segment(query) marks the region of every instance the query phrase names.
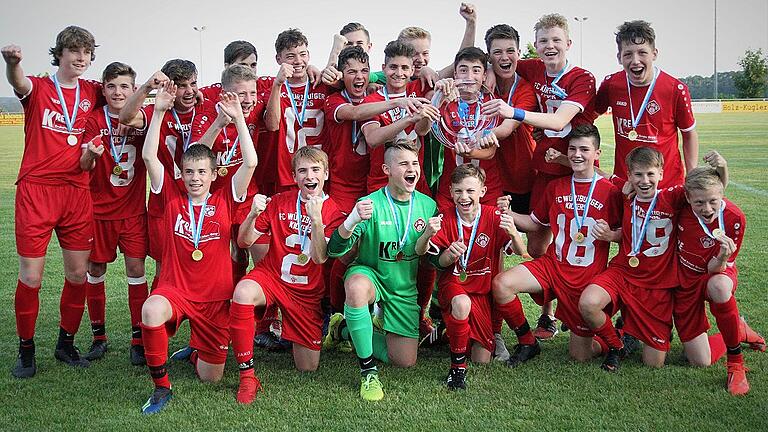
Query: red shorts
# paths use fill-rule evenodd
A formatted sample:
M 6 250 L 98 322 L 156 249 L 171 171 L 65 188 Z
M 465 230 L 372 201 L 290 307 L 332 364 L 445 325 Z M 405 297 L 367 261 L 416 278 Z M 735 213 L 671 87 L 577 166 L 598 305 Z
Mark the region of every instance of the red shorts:
M 601 286 L 611 297 L 614 309 L 618 306 L 624 319 L 624 331 L 642 341 L 647 345 L 659 351 L 669 351 L 672 328 L 673 289 L 650 289 L 634 285 L 625 279 L 621 269 L 610 266 L 606 271 L 595 277 L 592 283 Z
M 163 248 L 165 240 L 165 231 L 162 217 L 156 217 L 149 215 L 147 222 L 147 227 L 149 242 L 149 256 L 157 262 L 161 262 L 162 260 Z
M 243 279 L 252 280 L 260 285 L 266 299 L 266 307 L 260 311 L 261 315 L 272 304 L 279 306 L 282 316 L 282 338 L 293 342 L 312 350 L 320 351 L 322 342 L 322 329 L 323 315 L 320 303 L 320 295 L 315 299 L 309 299 L 299 296 L 279 278 L 262 269 L 257 267 L 246 275 Z M 257 312 L 257 320 L 262 318 Z
M 470 346 L 472 341 L 477 342 L 490 352 L 494 351 L 495 346 L 491 315 L 491 294 L 482 295 L 478 294 L 467 293 L 461 285 L 448 283 L 438 287 L 438 300 L 443 314 L 449 314 L 451 301 L 455 297 L 459 295 L 468 295 L 471 302 L 471 308 L 469 316 L 470 336 Z
M 584 321 L 579 310 L 579 303 L 580 297 L 585 287 L 572 287 L 564 280 L 562 272 L 553 258 L 547 254 L 532 261 L 522 263 L 540 284 L 543 290 L 542 294 L 530 294 L 537 304 L 542 305 L 555 299 L 558 299 L 555 316 L 566 324 L 575 335 L 583 337 L 591 337 L 595 335 Z M 605 310 L 612 316 L 617 310 Z M 608 308 L 615 307 L 609 304 Z
M 554 180 L 563 176 L 556 176 L 540 172 L 537 172 L 533 181 L 531 189 L 529 207 L 531 211 L 535 210 L 537 206 L 539 200 L 544 198 L 546 186 L 553 180 Z
M 680 287 L 674 290 L 673 295 L 674 301 L 673 314 L 675 327 L 682 342 L 687 342 L 707 331 L 710 327 L 709 321 L 705 309 L 705 301 L 709 300 L 707 292 L 707 283 L 714 274 L 702 274 L 693 284 L 687 287 Z M 731 279 L 733 283 L 733 292 L 735 292 L 738 284 L 738 269 L 735 267 L 728 267 L 722 274 Z
M 112 263 L 117 257 L 117 247 L 127 257 L 142 259 L 146 257 L 148 248 L 147 227 L 147 219 L 146 214 L 119 220 L 94 220 L 94 243 L 90 258 L 90 262 L 101 263 Z
M 171 319 L 165 323 L 169 337 L 172 337 L 185 319 L 190 321 L 190 337 L 189 344 L 193 349 L 197 349 L 201 360 L 213 364 L 223 364 L 226 360 L 230 337 L 229 328 L 229 312 L 230 300 L 207 302 L 191 302 L 178 293 L 174 286 L 161 282 L 156 289 L 152 292 L 152 296 L 159 295 L 167 299 L 171 305 L 172 311 Z

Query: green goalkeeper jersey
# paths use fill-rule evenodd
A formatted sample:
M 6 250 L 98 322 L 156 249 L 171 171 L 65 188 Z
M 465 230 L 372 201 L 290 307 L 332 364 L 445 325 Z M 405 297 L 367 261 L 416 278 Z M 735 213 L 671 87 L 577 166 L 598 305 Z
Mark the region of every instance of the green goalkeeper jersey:
M 426 228 L 428 219 L 436 214 L 436 203 L 429 197 L 417 191 L 413 192 L 413 205 L 409 224 L 408 219 L 410 202 L 392 199 L 392 206 L 385 192 L 386 186 L 361 199 L 371 199 L 373 203 L 373 213 L 371 218 L 358 224 L 349 239 L 343 240 L 336 230 L 328 244 L 329 257 L 340 257 L 352 248 L 355 243 L 359 241 L 358 256 L 350 266 L 363 265 L 371 268 L 379 279 L 380 283 L 390 290 L 404 296 L 411 294 L 407 290 L 412 290 L 414 296 L 416 292 L 415 287 L 419 258 L 415 251 L 416 242 Z M 400 244 L 407 225 L 407 235 L 401 250 Z M 404 252 L 398 261 L 398 255 L 400 251 Z

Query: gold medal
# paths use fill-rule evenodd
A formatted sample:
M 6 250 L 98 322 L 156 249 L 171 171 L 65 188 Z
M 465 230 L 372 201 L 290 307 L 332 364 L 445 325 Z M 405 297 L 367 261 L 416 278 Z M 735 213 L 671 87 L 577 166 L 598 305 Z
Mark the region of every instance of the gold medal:
M 396 260 L 398 261 L 402 261 L 404 258 L 404 253 L 401 251 L 399 251 L 396 256 Z
M 585 239 L 585 237 L 583 233 L 579 232 L 574 236 L 574 241 L 576 241 L 578 243 L 582 243 Z
M 712 231 L 712 236 L 716 238 L 721 236 L 724 235 L 724 231 L 722 229 L 718 228 Z
M 631 130 L 628 134 L 628 138 L 632 141 L 633 141 L 637 140 L 638 136 L 638 134 L 636 130 Z
M 633 256 L 629 258 L 629 265 L 634 268 L 638 267 L 640 263 L 639 257 Z
M 67 141 L 68 145 L 73 146 L 74 146 L 78 143 L 78 139 L 77 138 L 75 135 L 70 135 L 67 137 Z
M 112 171 L 112 173 L 117 176 L 118 176 L 122 174 L 123 170 L 123 168 L 119 165 L 115 165 Z
M 459 279 L 461 282 L 465 282 L 466 281 L 468 276 L 467 275 L 466 271 L 462 270 L 459 275 Z
M 309 260 L 309 259 L 308 255 L 302 253 L 298 255 L 297 261 L 298 263 L 303 265 L 307 263 Z
M 226 176 L 228 172 L 228 169 L 225 167 L 219 167 L 218 170 L 218 175 L 224 177 L 222 176 Z
M 203 253 L 201 250 L 197 249 L 195 249 L 192 253 L 191 255 L 193 260 L 196 261 L 201 261 L 203 258 Z

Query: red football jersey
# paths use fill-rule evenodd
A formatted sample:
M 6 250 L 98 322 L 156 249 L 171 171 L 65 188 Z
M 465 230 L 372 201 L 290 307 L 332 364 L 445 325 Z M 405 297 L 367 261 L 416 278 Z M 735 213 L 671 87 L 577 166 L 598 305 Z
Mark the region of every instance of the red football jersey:
M 675 228 L 680 211 L 686 202 L 683 187 L 677 186 L 672 188 L 660 189 L 655 207 L 650 217 L 638 256 L 639 264 L 636 268 L 630 267 L 628 254 L 632 252 L 632 208 L 633 200 L 624 199 L 622 222 L 622 237 L 618 254 L 611 260 L 610 265 L 620 267 L 624 272 L 626 279 L 635 285 L 649 289 L 670 289 L 678 286 L 677 261 L 674 250 L 677 239 L 677 232 Z M 637 201 L 637 214 L 635 218 L 636 228 L 638 232 L 651 202 Z
M 462 282 L 459 278 L 462 268 L 460 260 L 457 260 L 450 270 L 441 272 L 438 282 L 438 289 L 445 284 L 452 284 L 461 285 L 467 293 L 476 294 L 486 294 L 490 292 L 492 279 L 498 271 L 498 266 L 501 249 L 510 241 L 510 237 L 505 230 L 500 227 L 500 213 L 495 206 L 481 205 L 481 215 L 476 232 L 473 246 L 467 262 L 466 274 L 468 278 Z M 446 209 L 442 214 L 442 228 L 430 241 L 430 254 L 440 254 L 454 242 L 459 241 L 457 218 L 455 208 Z M 472 223 L 462 222 L 464 242 L 468 246 L 472 233 Z
M 557 95 L 552 83 L 555 77 L 548 75 L 543 61 L 539 59 L 525 59 L 517 62 L 517 71 L 519 75 L 533 84 L 539 106 L 539 110 L 543 113 L 554 113 L 561 104 L 571 104 L 577 106 L 580 111 L 562 131 L 544 130 L 545 138 L 537 144 L 533 157 L 533 167 L 539 171 L 552 175 L 559 176 L 571 174 L 572 170 L 568 167 L 559 164 L 547 163 L 544 156 L 548 148 L 553 147 L 562 153 L 567 154 L 567 136 L 574 126 L 582 124 L 592 124 L 595 118 L 594 109 L 594 103 L 596 91 L 596 84 L 594 76 L 588 71 L 572 64 L 567 63 L 565 72 L 556 84 L 566 92 L 566 98 Z
M 720 250 L 720 243 L 706 234 L 699 224 L 696 216 L 689 206 L 685 206 L 681 212 L 678 221 L 678 240 L 677 247 L 678 251 L 680 282 L 682 286 L 688 287 L 695 283 L 703 274 L 708 272 L 707 268 L 710 260 L 718 255 Z M 723 204 L 725 208 L 723 213 L 724 229 L 727 236 L 733 240 L 736 246 L 736 250 L 729 258 L 726 265 L 733 268 L 743 240 L 746 227 L 746 218 L 742 211 L 731 201 L 724 199 Z M 719 227 L 718 219 L 706 225 L 711 232 Z
M 362 121 L 340 121 L 335 114 L 340 107 L 349 103 L 341 93 L 334 93 L 326 98 L 324 108 L 326 121 L 325 126 L 328 138 L 324 149 L 329 157 L 330 172 L 329 181 L 329 192 L 332 197 L 338 193 L 346 195 L 354 195 L 363 196 L 367 194 L 367 178 L 369 171 L 369 158 L 367 145 L 364 136 L 361 131 Z M 357 136 L 357 142 L 353 143 L 352 136 L 355 132 Z
M 160 131 L 160 140 L 158 148 L 158 158 L 165 170 L 174 180 L 180 192 L 186 192 L 181 175 L 181 160 L 184 150 L 184 134 L 191 134 L 191 124 L 196 112 L 196 108 L 184 113 L 177 112 L 181 124 L 177 123 L 170 109 L 164 115 Z M 148 203 L 148 215 L 158 217 L 163 215 L 164 202 L 154 195 L 150 193 Z M 154 104 L 142 108 L 145 127 L 151 122 L 154 111 Z
M 369 152 L 370 168 L 368 178 L 368 185 L 367 190 L 370 193 L 379 189 L 387 184 L 387 177 L 381 168 L 384 163 L 384 154 L 385 146 L 382 145 L 376 148 L 369 148 Z M 423 140 L 417 135 L 414 125 L 409 126 L 396 137 L 411 140 L 419 146 L 419 162 L 422 168 L 422 172 L 420 178 L 419 183 L 426 185 L 424 178 L 424 159 Z M 363 122 L 362 127 L 370 123 L 376 123 L 383 127 L 392 124 L 406 114 L 399 109 L 393 109 L 374 117 L 370 120 Z M 408 82 L 405 93 L 388 94 L 389 100 L 404 97 L 424 97 L 425 93 L 422 89 L 420 80 Z M 378 91 L 369 95 L 364 99 L 363 103 L 374 102 L 379 102 L 387 100 L 384 94 L 384 87 Z
M 632 129 L 632 111 L 636 117 L 649 87 L 636 87 L 631 84 L 631 108 L 629 103 L 626 71 L 620 71 L 605 78 L 597 94 L 595 108 L 598 113 L 605 113 L 610 106 L 612 113 L 616 146 L 614 162 L 614 175 L 627 179 L 626 155 L 633 149 L 640 146 L 647 146 L 658 150 L 664 157 L 664 176 L 659 187 L 664 188 L 684 183 L 685 172 L 679 149 L 678 129 L 685 132 L 693 130 L 696 122 L 692 111 L 690 95 L 687 86 L 677 79 L 664 72 L 660 71 L 648 103 L 636 129 L 638 136 L 634 141 L 627 137 Z
M 618 228 L 621 224 L 622 201 L 623 197 L 620 191 L 608 180 L 598 175 L 589 205 L 589 209 L 580 230 L 574 213 L 571 186 L 571 176 L 557 178 L 546 185 L 545 194 L 531 214 L 533 220 L 543 225 L 550 227 L 554 240 L 549 246 L 546 253 L 560 265 L 558 271 L 569 284 L 571 288 L 584 288 L 594 276 L 606 268 L 610 249 L 610 242 L 596 240 L 592 232 L 597 220 L 605 220 L 611 228 Z M 592 179 L 575 179 L 574 183 L 579 220 L 583 217 Z M 581 243 L 573 240 L 578 232 L 585 236 Z
M 201 261 L 193 261 L 192 254 L 195 249 L 191 230 L 188 203 L 188 195 L 173 185 L 173 178 L 165 171 L 163 183 L 159 191 L 152 190 L 152 195 L 158 196 L 166 206 L 163 216 L 163 228 L 166 232 L 162 261 L 161 281 L 172 285 L 187 299 L 194 302 L 211 302 L 231 299 L 234 291 L 230 253 L 230 241 L 232 217 L 238 205 L 232 187 L 220 189 L 210 195 L 204 210 L 205 214 L 198 248 L 204 253 Z M 194 206 L 195 225 L 198 221 L 203 206 Z
M 481 199 L 481 204 L 495 205 L 497 198 L 502 195 L 502 189 L 498 164 L 496 157 L 485 160 L 466 158 L 459 155 L 452 149 L 445 148 L 443 162 L 443 171 L 438 183 L 438 193 L 442 198 L 442 202 L 452 202 L 451 189 L 451 174 L 457 166 L 466 163 L 470 163 L 483 169 L 486 174 L 485 185 L 487 189 L 486 195 Z M 463 128 L 458 113 L 458 103 L 453 101 L 441 110 L 442 124 L 449 130 L 457 133 Z M 481 105 L 475 104 L 469 106 L 467 120 L 471 128 L 474 121 L 475 114 Z M 494 97 L 484 94 L 481 102 L 487 102 Z M 497 119 L 497 125 L 500 124 L 501 119 Z M 447 135 L 447 131 L 442 132 Z
M 533 127 L 522 122 L 513 132 L 510 136 L 500 141 L 498 150 L 495 157 L 500 170 L 501 186 L 503 191 L 519 194 L 530 193 L 535 173 L 532 164 L 533 153 L 536 147 L 536 143 L 532 136 Z M 521 77 L 518 77 L 518 83 L 512 96 L 510 105 L 528 111 L 536 111 L 538 107 L 533 87 L 529 82 Z M 500 94 L 497 87 L 495 97 L 509 101 L 509 94 Z
M 297 296 L 307 300 L 318 300 L 324 295 L 323 266 L 315 264 L 310 258 L 305 264 L 298 263 L 298 257 L 302 252 L 301 240 L 297 223 L 296 202 L 300 191 L 291 191 L 273 195 L 264 212 L 257 217 L 254 228 L 258 233 L 271 234 L 269 252 L 258 265 L 275 275 L 287 285 Z M 326 198 L 323 204 L 322 215 L 325 226 L 325 237 L 330 238 L 333 232 L 344 220 L 343 216 L 331 198 Z M 303 252 L 310 257 L 311 245 L 311 220 L 306 211 L 305 204 L 301 202 L 301 228 L 307 230 L 307 236 L 304 241 Z
M 307 145 L 322 148 L 326 139 L 324 131 L 325 116 L 323 108 L 326 98 L 334 91 L 328 86 L 320 84 L 314 89 L 310 83 L 290 85 L 286 82 L 281 88 L 280 104 L 281 114 L 277 149 L 276 153 L 277 161 L 277 182 L 280 187 L 294 186 L 293 173 L 291 161 L 296 150 Z M 302 125 L 293 109 L 286 88 L 291 89 L 299 116 L 305 118 Z M 306 105 L 306 111 L 301 111 L 304 104 L 304 93 L 307 85 L 310 87 L 307 91 L 308 99 Z
M 90 172 L 90 188 L 93 201 L 94 218 L 101 220 L 118 220 L 146 213 L 146 184 L 147 172 L 142 156 L 142 151 L 146 129 L 128 129 L 124 145 L 122 145 L 122 137 L 112 136 L 112 142 L 117 152 L 122 151 L 120 159 L 116 161 L 111 151 L 109 130 L 103 109 L 98 109 L 88 120 L 86 124 L 83 142 L 87 144 L 94 136 L 101 136 L 101 143 L 105 149 L 104 153 L 96 159 L 94 168 Z M 110 113 L 109 120 L 114 133 L 119 124 L 118 116 Z M 112 170 L 119 164 L 123 171 L 117 176 Z
M 82 140 L 87 120 L 94 110 L 101 108 L 104 104 L 100 83 L 79 78 L 80 98 L 77 113 L 71 134 L 77 136 L 77 142 L 69 145 L 68 140 L 69 133 L 57 91 L 51 77 L 43 77 L 27 76 L 33 86 L 27 95 L 18 95 L 24 110 L 25 118 L 24 124 L 25 144 L 17 182 L 27 179 L 36 183 L 55 185 L 67 184 L 88 189 L 88 174 L 81 170 L 79 164 Z M 62 87 L 62 92 L 70 119 L 74 113 L 76 89 Z
M 211 191 L 215 191 L 222 187 L 230 185 L 232 177 L 243 163 L 236 125 L 231 122 L 217 134 L 211 150 L 216 154 L 217 168 L 227 168 L 227 173 L 223 176 L 219 174 L 211 186 Z M 207 99 L 199 108 L 192 122 L 192 135 L 191 142 L 195 143 L 199 141 L 219 114 L 216 107 L 217 101 Z M 249 112 L 246 122 L 255 147 L 257 144 L 259 126 L 263 112 L 263 106 L 257 106 Z M 249 198 L 258 192 L 255 182 L 250 181 L 248 191 Z M 226 160 L 231 152 L 231 159 Z M 237 146 L 233 148 L 237 140 Z

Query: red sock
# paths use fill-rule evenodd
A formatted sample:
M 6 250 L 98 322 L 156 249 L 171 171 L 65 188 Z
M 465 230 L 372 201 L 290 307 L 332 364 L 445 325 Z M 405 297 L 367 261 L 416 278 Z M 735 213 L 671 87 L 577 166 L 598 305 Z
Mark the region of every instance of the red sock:
M 530 327 L 528 323 L 520 301 L 518 297 L 516 297 L 511 301 L 504 304 L 496 304 L 498 312 L 507 323 L 517 336 L 518 340 L 521 344 L 530 345 L 535 343 L 535 338 L 530 330 Z
M 166 365 L 168 345 L 168 337 L 165 324 L 156 327 L 152 327 L 142 324 L 142 333 L 147 364 L 155 386 L 170 388 L 171 384 L 167 374 Z
M 89 274 L 87 275 L 86 290 L 86 296 L 89 316 L 91 324 L 104 325 L 105 323 L 106 296 L 105 289 L 104 274 L 100 277 L 94 277 Z
M 417 277 L 418 303 L 421 309 L 421 316 L 425 316 L 428 311 L 430 302 L 436 279 L 436 270 L 433 266 L 420 264 L 418 268 Z
M 720 333 L 708 336 L 711 354 L 711 360 L 710 365 L 714 364 L 725 354 L 727 349 L 723 337 Z
M 256 334 L 264 333 L 270 331 L 270 327 L 272 323 L 278 319 L 278 307 L 276 303 L 272 303 L 266 307 L 262 316 L 262 319 L 256 323 Z
M 457 319 L 449 313 L 444 313 L 443 318 L 445 323 L 448 336 L 450 349 L 452 353 L 466 353 L 469 345 L 470 328 L 469 323 L 469 318 L 462 320 Z M 466 367 L 459 365 L 455 367 Z
M 15 295 L 15 310 L 17 334 L 22 339 L 33 339 L 35 332 L 35 326 L 39 310 L 39 291 L 40 287 L 29 287 L 18 279 Z
M 148 297 L 148 287 L 146 278 L 144 276 L 135 278 L 129 277 L 128 280 L 128 303 L 129 307 L 131 324 L 132 328 L 139 327 L 141 326 L 141 312 L 143 304 Z M 141 337 L 132 337 L 131 345 L 141 345 L 142 341 Z
M 493 334 L 500 334 L 502 329 L 503 322 L 503 318 L 498 310 L 497 305 L 493 304 L 491 309 L 492 329 Z
M 343 313 L 345 297 L 344 280 L 344 275 L 348 266 L 340 259 L 336 259 L 333 264 L 330 272 L 329 281 L 329 292 L 331 305 L 334 311 Z
M 254 305 L 240 304 L 233 301 L 230 307 L 230 334 L 232 346 L 241 376 L 254 374 L 253 367 L 253 341 L 255 333 L 254 324 L 255 319 L 254 312 Z
M 744 362 L 743 356 L 742 352 L 737 354 L 727 354 L 727 363 L 733 364 L 735 363 L 739 364 L 743 364 Z
M 733 295 L 724 303 L 718 303 L 710 302 L 710 310 L 715 319 L 717 326 L 721 333 L 725 346 L 733 348 L 739 346 L 741 341 L 739 335 L 739 327 L 740 323 L 739 312 L 735 298 Z
M 620 349 L 624 346 L 617 333 L 609 316 L 605 313 L 605 323 L 598 328 L 593 330 L 596 336 L 602 338 L 609 348 L 616 349 Z
M 60 305 L 60 327 L 68 333 L 74 335 L 77 331 L 81 322 L 85 307 L 86 293 L 86 283 L 75 284 L 65 279 L 64 286 L 61 294 Z
M 609 347 L 607 343 L 600 337 L 594 335 L 593 340 L 595 341 L 599 344 L 600 348 L 600 354 L 603 355 L 607 353 L 609 349 Z

